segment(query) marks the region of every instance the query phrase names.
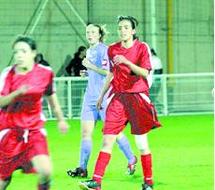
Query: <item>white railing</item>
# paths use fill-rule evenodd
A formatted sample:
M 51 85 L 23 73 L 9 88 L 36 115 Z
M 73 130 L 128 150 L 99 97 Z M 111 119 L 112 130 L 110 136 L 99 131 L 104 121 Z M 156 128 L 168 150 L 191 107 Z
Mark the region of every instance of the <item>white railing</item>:
M 156 76 L 155 81 L 156 91 L 152 88 L 150 97 L 154 104 L 157 110 L 159 115 L 171 115 L 192 114 L 196 114 L 213 113 L 213 98 L 211 93 L 213 86 L 213 81 L 214 73 L 188 73 L 186 74 L 165 74 Z M 77 77 L 60 77 L 55 79 L 56 87 L 60 103 L 66 118 L 80 118 L 81 106 L 85 89 L 87 84 L 87 78 Z M 44 104 L 44 113 L 48 119 L 53 119 L 54 117 L 50 108 L 48 104 Z

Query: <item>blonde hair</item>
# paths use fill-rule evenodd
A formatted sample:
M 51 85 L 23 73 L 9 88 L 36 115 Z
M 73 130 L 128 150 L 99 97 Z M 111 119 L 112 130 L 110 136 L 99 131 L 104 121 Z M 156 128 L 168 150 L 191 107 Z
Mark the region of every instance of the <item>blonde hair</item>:
M 86 25 L 89 26 L 91 25 L 97 27 L 99 30 L 99 34 L 101 35 L 99 40 L 100 42 L 104 42 L 105 38 L 104 38 L 106 34 L 107 36 L 107 32 L 108 33 L 106 29 L 106 25 L 102 25 L 90 23 L 91 24 Z

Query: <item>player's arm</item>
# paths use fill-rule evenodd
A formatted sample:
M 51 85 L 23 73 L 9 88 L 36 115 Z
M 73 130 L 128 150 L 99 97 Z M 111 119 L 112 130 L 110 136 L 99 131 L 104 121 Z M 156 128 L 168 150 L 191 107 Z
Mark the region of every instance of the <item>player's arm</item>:
M 107 74 L 105 82 L 100 94 L 99 98 L 97 102 L 97 105 L 96 105 L 98 109 L 101 109 L 101 106 L 104 96 L 108 90 L 110 86 L 110 84 L 113 78 L 113 73 L 112 72 L 108 72 L 108 74 Z
M 108 73 L 108 71 L 104 69 L 98 67 L 93 64 L 86 58 L 84 58 L 82 62 L 82 65 L 86 67 L 86 68 L 94 71 L 98 73 L 103 75 L 107 75 Z
M 148 70 L 136 65 L 127 59 L 122 55 L 116 55 L 113 60 L 114 60 L 114 63 L 117 64 L 124 64 L 128 66 L 131 70 L 131 71 L 137 75 L 141 76 L 145 78 L 148 76 L 149 72 L 149 70 Z
M 15 98 L 21 95 L 26 93 L 28 89 L 28 86 L 24 85 L 22 86 L 18 89 L 5 96 L 0 96 L 0 107 L 3 107 L 8 105 L 13 102 Z
M 54 93 L 46 98 L 48 98 L 48 101 L 51 107 L 52 108 L 55 115 L 58 121 L 58 126 L 61 132 L 65 133 L 66 131 L 67 133 L 68 127 L 68 126 L 66 122 L 65 121 L 62 110 L 59 103 L 56 93 Z
M 143 68 L 132 63 L 133 62 L 128 61 L 127 65 L 129 66 L 133 73 L 135 73 L 137 75 L 141 76 L 145 78 L 147 78 L 147 77 L 149 74 L 149 70 Z

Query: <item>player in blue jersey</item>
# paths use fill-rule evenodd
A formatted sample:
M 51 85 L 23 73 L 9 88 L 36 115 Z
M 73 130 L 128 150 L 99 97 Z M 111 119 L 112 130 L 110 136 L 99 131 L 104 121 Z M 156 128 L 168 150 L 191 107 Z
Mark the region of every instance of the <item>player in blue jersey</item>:
M 106 76 L 109 71 L 109 61 L 107 53 L 108 48 L 103 42 L 105 31 L 100 25 L 94 24 L 89 24 L 86 28 L 86 37 L 88 41 L 90 46 L 87 52 L 86 58 L 82 62 L 87 69 L 88 75 L 88 83 L 84 97 L 82 108 L 81 118 L 82 136 L 80 152 L 80 165 L 73 170 L 68 170 L 67 172 L 69 176 L 74 177 L 87 177 L 87 166 L 90 156 L 92 148 L 92 136 L 95 125 L 97 120 L 104 120 L 106 108 L 106 99 L 103 100 L 102 107 L 103 109 L 99 110 L 96 108 L 96 104 L 105 81 Z M 117 136 L 117 142 L 120 148 L 128 160 L 128 164 L 127 168 L 128 170 L 128 174 L 131 175 L 135 172 L 135 167 L 137 160 L 136 156 L 134 156 L 132 152 L 128 141 L 126 137 L 121 133 Z
M 101 91 L 101 94 L 97 104 L 98 109 L 101 107 L 101 103 L 106 92 L 111 88 L 109 95 L 110 98 L 108 102 L 103 130 L 103 143 L 96 162 L 93 175 L 91 180 L 84 181 L 79 183 L 79 187 L 83 190 L 102 190 L 102 180 L 111 158 L 113 146 L 119 133 L 123 131 L 129 121 L 131 128 L 131 134 L 134 134 L 137 147 L 140 152 L 140 159 L 142 168 L 143 178 L 142 190 L 153 190 L 152 167 L 152 155 L 148 144 L 147 133 L 153 129 L 161 126 L 157 118 L 155 109 L 149 98 L 149 84 L 147 78 L 151 68 L 151 59 L 150 50 L 147 44 L 138 40 L 136 34 L 136 28 L 138 24 L 137 20 L 131 16 L 119 16 L 117 22 L 120 41 L 109 46 L 108 51 L 108 56 L 110 60 L 110 72 L 106 78 L 105 84 Z

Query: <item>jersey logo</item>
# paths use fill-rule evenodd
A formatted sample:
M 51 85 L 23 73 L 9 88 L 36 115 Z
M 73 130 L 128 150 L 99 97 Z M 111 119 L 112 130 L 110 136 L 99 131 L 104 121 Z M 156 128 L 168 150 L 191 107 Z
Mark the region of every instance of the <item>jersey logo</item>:
M 102 62 L 102 66 L 107 66 L 108 62 L 105 58 Z

